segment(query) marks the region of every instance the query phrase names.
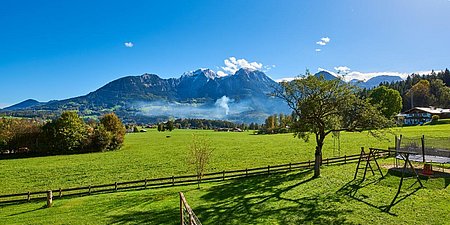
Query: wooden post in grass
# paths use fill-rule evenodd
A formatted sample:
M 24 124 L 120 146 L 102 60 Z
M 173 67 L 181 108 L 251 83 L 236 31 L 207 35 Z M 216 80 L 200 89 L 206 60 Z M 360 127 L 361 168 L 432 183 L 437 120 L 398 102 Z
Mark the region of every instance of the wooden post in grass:
M 183 198 L 182 200 L 183 196 L 181 192 L 179 193 L 180 195 L 180 217 L 181 225 L 184 225 L 184 217 L 183 212 L 184 214 L 183 209 Z
M 59 188 L 59 198 L 63 197 L 62 196 L 62 188 Z
M 27 199 L 28 203 L 31 199 L 31 193 L 32 192 L 28 191 Z
M 51 190 L 48 190 L 47 193 L 47 203 L 46 207 L 49 208 L 52 206 L 53 195 Z
M 115 191 L 117 191 L 118 187 L 118 185 L 116 181 L 115 183 Z
M 144 187 L 146 190 L 147 186 L 147 178 L 145 178 L 144 183 Z

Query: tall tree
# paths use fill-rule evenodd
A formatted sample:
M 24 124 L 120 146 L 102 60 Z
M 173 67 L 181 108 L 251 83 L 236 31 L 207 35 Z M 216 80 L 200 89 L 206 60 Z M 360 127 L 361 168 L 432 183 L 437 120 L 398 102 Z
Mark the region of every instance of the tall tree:
M 430 82 L 427 80 L 420 80 L 420 81 L 412 86 L 409 90 L 404 97 L 407 104 L 411 106 L 412 107 L 410 108 L 419 106 L 426 107 L 427 107 L 434 104 L 435 100 L 433 95 L 431 94 L 430 89 Z
M 390 118 L 391 118 L 400 112 L 402 108 L 402 99 L 400 93 L 396 90 L 389 88 L 385 86 L 379 86 L 369 92 L 370 102 L 371 104 L 376 105 L 385 117 Z
M 84 122 L 75 111 L 67 111 L 62 113 L 60 117 L 57 119 L 44 125 L 43 130 L 49 150 L 51 149 L 60 153 L 72 153 L 78 151 L 83 148 L 83 144 L 86 143 L 88 136 L 87 128 Z
M 437 79 L 430 81 L 430 92 L 434 97 L 435 101 L 436 101 L 434 105 L 437 106 L 445 108 L 450 107 L 450 87 L 445 86 L 445 84 L 442 80 L 438 79 Z
M 363 99 L 356 95 L 357 91 L 355 87 L 339 79 L 329 80 L 325 80 L 323 76 L 317 77 L 312 75 L 307 72 L 306 76 L 289 82 L 282 82 L 279 89 L 275 91 L 274 95 L 284 100 L 295 113 L 295 120 L 293 121 L 291 129 L 295 132 L 295 136 L 308 141 L 310 133 L 315 136 L 316 143 L 314 173 L 314 177 L 320 176 L 320 167 L 322 159 L 322 150 L 324 143 L 325 137 L 334 131 L 358 131 L 369 130 L 371 134 L 376 135 L 378 130 L 391 124 L 389 120 L 381 114 L 382 113 L 369 103 L 367 99 Z
M 108 113 L 110 114 L 106 114 L 100 119 L 100 123 L 104 126 L 105 130 L 111 133 L 111 141 L 107 148 L 111 150 L 118 149 L 122 146 L 126 132 L 125 126 L 123 125 L 122 121 L 118 118 L 116 114 L 112 113 Z
M 166 124 L 167 129 L 170 131 L 172 131 L 174 128 L 174 121 L 172 120 L 168 120 Z M 203 128 L 203 123 L 201 127 Z

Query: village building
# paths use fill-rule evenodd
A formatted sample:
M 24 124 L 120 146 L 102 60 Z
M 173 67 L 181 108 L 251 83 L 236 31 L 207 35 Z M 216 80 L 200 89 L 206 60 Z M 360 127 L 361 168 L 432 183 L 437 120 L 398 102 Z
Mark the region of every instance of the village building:
M 450 109 L 437 108 L 435 107 L 429 106 L 431 107 L 415 107 L 399 114 L 396 116 L 399 122 L 400 122 L 405 125 L 415 125 L 422 124 L 428 122 L 432 120 L 432 116 L 437 115 L 442 119 L 446 118 L 450 118 Z

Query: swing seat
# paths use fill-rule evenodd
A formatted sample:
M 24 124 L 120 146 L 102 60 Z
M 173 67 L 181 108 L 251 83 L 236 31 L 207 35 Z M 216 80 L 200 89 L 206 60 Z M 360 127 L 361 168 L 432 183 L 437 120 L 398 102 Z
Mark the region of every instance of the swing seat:
M 427 175 L 428 176 L 433 175 L 432 164 L 429 164 L 428 163 L 424 164 L 424 165 L 422 173 L 423 175 Z

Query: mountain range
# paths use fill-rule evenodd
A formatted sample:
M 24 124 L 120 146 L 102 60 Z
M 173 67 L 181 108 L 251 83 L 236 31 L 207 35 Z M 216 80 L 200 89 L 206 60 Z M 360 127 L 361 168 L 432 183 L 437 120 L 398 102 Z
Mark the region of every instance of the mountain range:
M 154 122 L 172 117 L 181 118 L 195 118 L 224 119 L 239 122 L 262 122 L 269 114 L 282 112 L 289 113 L 288 107 L 280 100 L 270 95 L 279 84 L 274 81 L 264 73 L 257 70 L 241 69 L 228 76 L 219 76 L 213 71 L 209 69 L 199 69 L 195 71 L 185 73 L 179 78 L 164 79 L 155 74 L 144 74 L 140 76 L 129 76 L 117 79 L 107 84 L 95 91 L 83 96 L 63 100 L 44 103 L 31 99 L 3 109 L 3 111 L 17 111 L 50 112 L 68 110 L 77 110 L 84 116 L 98 116 L 106 112 L 114 111 L 123 119 L 128 122 Z
M 291 113 L 285 102 L 270 95 L 279 84 L 269 77 L 262 71 L 246 69 L 240 69 L 231 75 L 221 76 L 209 69 L 199 69 L 184 74 L 178 78 L 164 79 L 155 74 L 144 74 L 140 76 L 129 76 L 117 79 L 86 95 L 58 101 L 42 102 L 30 99 L 4 109 L 2 111 L 14 112 L 23 115 L 32 115 L 36 116 L 68 110 L 76 110 L 86 117 L 97 117 L 107 112 L 114 112 L 126 122 L 155 122 L 172 118 L 193 118 L 222 119 L 248 123 L 253 122 L 262 123 L 267 116 L 276 113 Z M 387 77 L 382 77 L 373 81 L 361 82 L 351 81 L 359 85 L 363 84 L 371 87 L 391 78 Z M 327 71 L 321 71 L 315 76 L 323 76 L 327 79 L 338 79 Z
M 404 80 L 399 76 L 385 75 L 381 75 L 370 78 L 366 81 L 363 80 L 353 79 L 348 82 L 351 83 L 359 87 L 369 89 L 376 87 L 381 83 L 387 82 L 390 83 Z M 325 71 L 321 71 L 317 73 L 316 72 L 315 76 L 322 76 L 327 80 L 338 79 L 337 77 L 329 72 Z

